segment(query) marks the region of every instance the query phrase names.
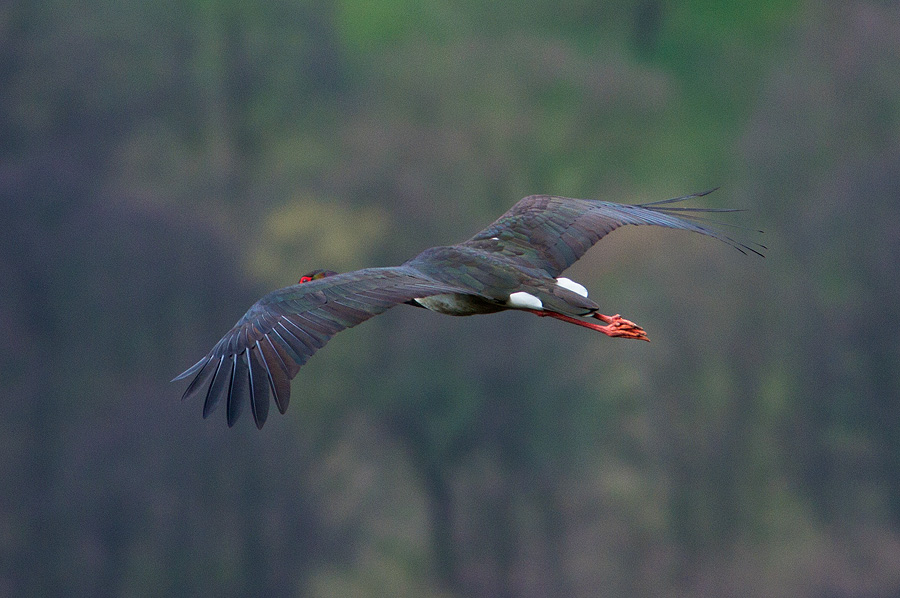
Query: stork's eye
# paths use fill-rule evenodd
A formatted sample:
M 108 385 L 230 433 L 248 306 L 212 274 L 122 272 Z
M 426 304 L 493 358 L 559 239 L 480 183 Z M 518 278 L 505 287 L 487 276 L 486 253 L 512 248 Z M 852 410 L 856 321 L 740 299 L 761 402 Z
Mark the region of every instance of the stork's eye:
M 312 281 L 319 280 L 331 276 L 338 274 L 332 270 L 317 269 L 306 274 L 302 276 L 298 282 L 300 284 Z

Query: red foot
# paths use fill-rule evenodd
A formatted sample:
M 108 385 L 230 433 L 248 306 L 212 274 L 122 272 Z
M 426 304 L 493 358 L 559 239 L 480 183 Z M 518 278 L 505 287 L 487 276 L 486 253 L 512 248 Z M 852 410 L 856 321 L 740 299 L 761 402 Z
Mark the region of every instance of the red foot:
M 591 316 L 608 324 L 603 326 L 554 312 L 533 310 L 525 310 L 542 317 L 547 316 L 598 331 L 611 337 L 618 337 L 649 341 L 646 332 L 639 326 L 629 320 L 623 318 L 618 314 L 612 316 L 608 316 L 594 312 Z
M 596 312 L 591 315 L 609 325 L 596 328 L 611 337 L 620 337 L 649 341 L 647 334 L 642 328 L 633 322 L 623 318 L 618 314 L 612 316 L 608 316 Z

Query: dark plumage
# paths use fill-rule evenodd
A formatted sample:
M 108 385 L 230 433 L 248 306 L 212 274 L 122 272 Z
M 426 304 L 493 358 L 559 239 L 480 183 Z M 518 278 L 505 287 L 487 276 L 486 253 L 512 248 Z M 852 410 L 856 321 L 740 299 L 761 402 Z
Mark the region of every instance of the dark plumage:
M 606 234 L 623 225 L 652 225 L 687 230 L 714 237 L 745 253 L 763 254 L 759 251 L 700 224 L 705 219 L 699 214 L 730 211 L 669 205 L 709 193 L 705 192 L 663 201 L 637 205 L 539 195 L 525 197 L 486 229 L 459 245 L 430 248 L 398 267 L 370 268 L 342 274 L 317 270 L 301 278 L 300 283 L 267 294 L 252 307 L 204 358 L 174 380 L 195 376 L 183 396 L 204 393 L 203 414 L 205 418 L 225 399 L 228 426 L 232 426 L 248 401 L 256 424 L 261 429 L 267 417 L 271 393 L 281 414 L 288 408 L 291 380 L 305 362 L 335 334 L 403 302 L 450 315 L 466 315 L 518 309 L 584 326 L 611 336 L 648 340 L 642 328 L 618 316 L 603 316 L 583 286 L 558 276 Z M 597 318 L 607 325 L 600 325 L 580 318 Z

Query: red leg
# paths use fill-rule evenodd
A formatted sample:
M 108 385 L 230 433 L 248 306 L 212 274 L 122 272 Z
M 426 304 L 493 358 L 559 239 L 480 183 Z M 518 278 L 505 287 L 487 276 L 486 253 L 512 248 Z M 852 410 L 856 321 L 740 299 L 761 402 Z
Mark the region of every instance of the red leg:
M 641 327 L 617 314 L 613 316 L 607 316 L 596 312 L 589 315 L 606 323 L 604 326 L 551 311 L 525 310 L 536 315 L 544 317 L 547 316 L 598 331 L 611 337 L 619 337 L 650 341 L 645 332 Z

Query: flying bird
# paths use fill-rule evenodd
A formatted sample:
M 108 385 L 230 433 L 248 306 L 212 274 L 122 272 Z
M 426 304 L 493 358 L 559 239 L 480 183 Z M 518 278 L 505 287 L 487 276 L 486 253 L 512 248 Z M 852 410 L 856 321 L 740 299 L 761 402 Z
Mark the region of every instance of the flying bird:
M 225 400 L 228 427 L 233 425 L 248 402 L 256 426 L 261 429 L 267 418 L 271 394 L 280 413 L 287 411 L 290 395 L 290 383 L 304 363 L 336 333 L 356 325 L 399 304 L 408 304 L 444 314 L 460 316 L 518 310 L 586 327 L 612 337 L 649 340 L 643 328 L 619 315 L 602 315 L 584 286 L 560 275 L 606 234 L 624 225 L 650 225 L 686 230 L 717 238 L 744 253 L 763 254 L 758 250 L 705 226 L 705 213 L 737 210 L 674 206 L 680 202 L 705 195 L 713 190 L 635 206 L 596 200 L 534 195 L 522 199 L 494 223 L 462 244 L 430 248 L 397 267 L 368 268 L 342 274 L 320 269 L 303 276 L 297 284 L 271 292 L 256 302 L 207 355 L 172 381 L 194 377 L 182 398 L 204 393 L 203 418 L 207 417 Z

